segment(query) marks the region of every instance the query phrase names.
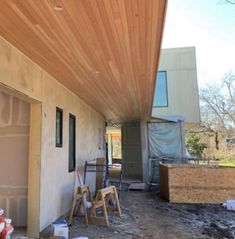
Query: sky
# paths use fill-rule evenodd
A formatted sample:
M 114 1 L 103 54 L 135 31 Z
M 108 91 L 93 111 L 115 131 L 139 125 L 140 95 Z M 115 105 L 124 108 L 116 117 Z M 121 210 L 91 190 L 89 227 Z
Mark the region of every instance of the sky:
M 223 78 L 225 73 L 232 71 L 235 75 L 235 5 L 228 4 L 223 0 L 168 0 L 168 5 L 163 38 L 162 48 L 180 47 L 189 46 L 196 46 L 197 73 L 199 88 L 205 87 L 207 84 L 211 84 L 219 82 Z

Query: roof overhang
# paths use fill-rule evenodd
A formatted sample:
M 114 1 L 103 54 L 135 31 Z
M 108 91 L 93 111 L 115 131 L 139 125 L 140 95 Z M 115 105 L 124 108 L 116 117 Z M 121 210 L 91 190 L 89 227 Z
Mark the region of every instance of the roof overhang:
M 38 1 L 26 0 L 22 1 L 16 0 L 0 1 L 0 35 L 12 44 L 32 60 L 53 76 L 60 82 L 76 94 L 97 111 L 104 115 L 108 120 L 123 121 L 137 119 L 146 119 L 150 117 L 155 83 L 155 79 L 163 29 L 167 0 L 44 0 Z

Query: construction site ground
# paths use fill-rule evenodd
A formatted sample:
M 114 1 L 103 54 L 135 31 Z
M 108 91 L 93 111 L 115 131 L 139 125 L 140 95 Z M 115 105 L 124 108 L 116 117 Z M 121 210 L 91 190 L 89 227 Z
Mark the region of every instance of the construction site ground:
M 235 211 L 228 211 L 221 205 L 193 204 L 175 204 L 169 203 L 161 198 L 157 192 L 123 191 L 120 195 L 120 200 L 122 211 L 122 215 L 121 219 L 116 213 L 109 213 L 110 226 L 108 228 L 104 225 L 90 224 L 86 227 L 84 217 L 74 217 L 73 224 L 70 228 L 70 238 L 75 238 L 80 236 L 87 237 L 90 239 L 107 238 L 114 239 L 137 239 L 141 238 L 148 239 L 189 239 L 193 238 L 198 239 L 212 238 L 219 239 L 235 239 Z

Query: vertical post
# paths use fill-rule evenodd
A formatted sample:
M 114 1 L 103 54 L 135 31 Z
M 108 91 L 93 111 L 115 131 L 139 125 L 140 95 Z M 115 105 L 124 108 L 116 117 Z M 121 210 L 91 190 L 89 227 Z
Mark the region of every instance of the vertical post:
M 111 151 L 110 149 L 111 155 L 111 161 L 113 165 L 113 137 L 111 133 Z
M 180 126 L 180 130 L 181 142 L 181 158 L 182 162 L 186 162 L 186 152 L 185 137 L 185 132 L 184 125 L 184 121 L 180 120 L 179 122 Z
M 84 173 L 84 177 L 83 184 L 84 186 L 86 181 L 86 177 L 87 165 L 87 160 L 85 163 Z
M 107 151 L 108 159 L 108 163 L 111 164 L 112 164 L 112 147 L 111 143 L 112 145 L 111 134 L 107 134 L 107 149 L 108 153 Z
M 30 133 L 29 152 L 29 156 L 28 189 L 28 213 L 27 232 L 28 236 L 38 238 L 40 230 L 40 185 L 41 163 L 41 120 L 42 122 L 41 103 L 31 103 L 30 108 Z
M 141 144 L 142 162 L 142 170 L 143 180 L 144 182 L 148 182 L 149 180 L 149 174 L 150 176 L 149 169 L 149 154 L 148 137 L 148 124 L 147 122 L 142 120 L 140 124 L 141 130 Z

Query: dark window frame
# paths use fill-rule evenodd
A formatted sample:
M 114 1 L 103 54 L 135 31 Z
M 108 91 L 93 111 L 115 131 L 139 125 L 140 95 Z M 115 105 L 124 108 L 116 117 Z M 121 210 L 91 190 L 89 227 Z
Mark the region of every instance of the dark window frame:
M 56 124 L 55 129 L 56 127 L 55 131 L 56 129 L 55 135 L 56 147 L 58 147 L 62 148 L 63 146 L 63 109 L 62 109 L 58 107 L 56 107 Z M 58 139 L 58 135 L 57 136 L 58 131 L 58 129 L 60 133 L 59 134 L 60 134 L 59 137 L 59 141 L 56 139 Z M 59 115 L 59 123 L 58 125 L 57 121 Z M 59 128 L 59 129 L 57 128 L 58 126 Z
M 165 70 L 160 70 L 162 71 L 157 71 L 157 76 L 159 72 L 160 73 L 163 72 L 165 73 L 165 77 L 166 93 L 166 105 L 164 105 L 158 106 L 154 104 L 154 98 L 153 101 L 153 108 L 165 108 L 169 107 L 169 101 L 168 88 L 168 84 L 167 71 Z M 157 90 L 155 85 L 154 97 L 155 97 L 155 93 Z M 156 84 L 157 86 L 157 81 Z
M 76 116 L 70 113 L 69 115 L 69 143 L 68 150 L 69 154 L 68 167 L 69 174 L 71 172 L 74 172 L 76 167 Z M 74 123 L 73 126 L 74 126 L 72 134 L 73 140 L 73 145 L 71 145 L 70 139 L 71 135 L 70 134 L 71 134 L 70 127 L 71 127 L 70 122 L 71 118 L 74 122 L 72 123 Z M 73 150 L 73 155 L 72 157 L 74 158 L 71 158 L 71 150 Z M 72 168 L 71 165 L 71 159 L 72 161 Z

